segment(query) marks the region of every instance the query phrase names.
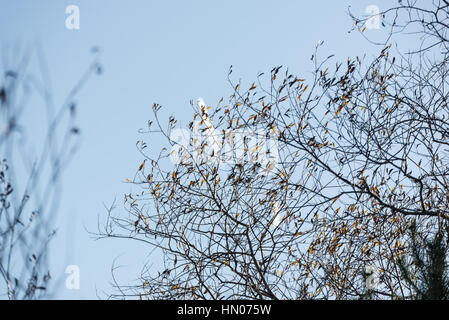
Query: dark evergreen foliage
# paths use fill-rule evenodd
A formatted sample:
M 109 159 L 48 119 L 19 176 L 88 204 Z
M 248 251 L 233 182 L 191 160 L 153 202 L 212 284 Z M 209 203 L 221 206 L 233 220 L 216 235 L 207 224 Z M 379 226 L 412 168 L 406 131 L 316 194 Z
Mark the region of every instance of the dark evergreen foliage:
M 449 298 L 449 292 L 447 262 L 447 250 L 444 238 L 444 234 L 440 231 L 436 232 L 433 236 L 431 240 L 427 240 L 417 229 L 415 221 L 413 222 L 409 229 L 412 260 L 415 267 L 415 272 L 412 272 L 407 266 L 406 260 L 403 256 L 399 261 L 399 264 L 403 278 L 414 290 L 412 298 L 426 300 L 445 300 Z

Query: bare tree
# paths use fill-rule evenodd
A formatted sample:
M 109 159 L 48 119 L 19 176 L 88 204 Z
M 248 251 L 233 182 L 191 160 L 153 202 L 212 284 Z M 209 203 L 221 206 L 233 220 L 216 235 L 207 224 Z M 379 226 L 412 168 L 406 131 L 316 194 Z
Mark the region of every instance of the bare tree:
M 56 107 L 51 93 L 51 84 L 45 59 L 41 49 L 37 47 L 22 54 L 19 49 L 4 49 L 0 85 L 0 157 L 1 161 L 0 178 L 0 289 L 4 299 L 34 299 L 49 296 L 52 292 L 48 290 L 51 277 L 48 261 L 48 243 L 56 234 L 53 222 L 58 212 L 61 193 L 61 174 L 72 158 L 77 147 L 79 130 L 76 124 L 76 111 L 77 107 L 75 99 L 80 89 L 94 72 L 100 72 L 101 68 L 96 58 L 82 77 L 69 93 L 61 106 Z
M 406 227 L 415 222 L 419 232 L 430 234 L 447 230 L 449 217 L 448 189 L 449 116 L 447 84 L 447 51 L 432 49 L 439 44 L 446 46 L 445 33 L 448 5 L 443 0 L 425 9 L 410 1 L 380 13 L 384 27 L 391 28 L 378 56 L 373 59 L 356 57 L 332 64 L 333 57 L 320 58 L 318 45 L 312 57 L 313 71 L 310 78 L 291 74 L 283 67 L 274 67 L 268 75 L 260 74 L 255 82 L 246 85 L 232 80 L 230 70 L 228 80 L 233 91 L 229 98 L 210 108 L 200 99 L 196 105 L 192 102 L 194 116 L 187 128 L 182 128 L 173 116 L 165 126 L 158 117 L 159 103 L 153 106 L 155 118 L 142 133 L 164 138 L 167 146 L 157 153 L 143 141 L 136 143 L 144 159 L 131 183 L 140 189 L 124 197 L 127 214 L 114 215 L 111 209 L 100 236 L 132 239 L 148 243 L 150 248 L 160 248 L 163 259 L 163 269 L 144 268 L 137 284 L 126 286 L 118 285 L 119 297 L 134 296 L 164 299 L 358 299 L 367 297 L 399 299 L 411 298 L 413 291 L 410 282 L 404 280 L 401 261 L 411 253 Z M 392 49 L 395 34 L 413 28 L 414 24 L 422 28 L 413 34 L 427 44 L 405 53 Z M 373 286 L 367 282 L 366 267 L 378 271 Z M 364 19 L 355 19 L 355 29 L 364 34 Z M 406 268 L 413 274 L 415 265 L 409 258 Z

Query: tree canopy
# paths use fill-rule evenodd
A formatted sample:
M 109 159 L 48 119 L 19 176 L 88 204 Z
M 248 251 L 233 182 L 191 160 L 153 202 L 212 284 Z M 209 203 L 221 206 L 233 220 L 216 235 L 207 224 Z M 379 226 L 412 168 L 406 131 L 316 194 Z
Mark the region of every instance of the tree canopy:
M 449 3 L 437 0 L 433 5 L 412 1 L 399 1 L 399 5 L 379 13 L 383 27 L 390 32 L 375 58 L 350 57 L 345 61 L 335 61 L 334 56 L 320 57 L 319 44 L 312 56 L 313 74 L 307 77 L 290 73 L 287 68 L 279 66 L 258 75 L 253 83 L 235 82 L 229 69 L 228 81 L 233 91 L 229 97 L 219 99 L 217 104 L 207 104 L 201 99 L 191 105 L 194 111 L 192 121 L 182 129 L 174 116 L 163 122 L 158 116 L 161 105 L 153 104 L 154 116 L 143 133 L 165 138 L 166 147 L 155 151 L 143 141 L 136 143 L 144 159 L 131 182 L 137 190 L 124 196 L 126 213 L 110 212 L 99 237 L 119 237 L 146 242 L 150 248 L 161 248 L 164 269 L 145 268 L 136 284 L 123 286 L 118 283 L 119 296 L 167 299 L 361 299 L 369 292 L 371 297 L 386 299 L 414 298 L 414 283 L 405 279 L 403 270 L 416 274 L 416 259 L 410 259 L 413 247 L 407 230 L 412 223 L 425 237 L 439 233 L 447 237 L 449 215 L 448 196 L 449 109 L 446 30 L 449 17 Z M 417 39 L 418 47 L 405 49 L 395 45 L 395 36 L 410 32 Z M 376 286 L 368 289 L 363 273 L 368 265 L 379 271 Z M 365 35 L 365 20 L 352 15 L 355 30 Z

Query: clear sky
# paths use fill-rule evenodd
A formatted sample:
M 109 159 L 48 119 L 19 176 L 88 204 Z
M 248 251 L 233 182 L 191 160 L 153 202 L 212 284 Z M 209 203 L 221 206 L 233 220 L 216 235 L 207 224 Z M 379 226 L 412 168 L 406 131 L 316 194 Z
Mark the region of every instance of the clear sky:
M 308 76 L 312 68 L 310 58 L 318 41 L 323 39 L 322 56 L 334 54 L 341 59 L 366 53 L 370 56 L 380 49 L 372 46 L 356 32 L 348 33 L 353 23 L 347 14 L 348 5 L 355 14 L 363 15 L 367 6 L 376 4 L 381 10 L 393 2 L 384 0 L 339 0 L 217 1 L 83 0 L 0 0 L 0 46 L 17 45 L 23 48 L 32 47 L 37 43 L 43 48 L 48 62 L 55 101 L 60 103 L 92 59 L 91 46 L 98 46 L 101 50 L 101 61 L 104 68 L 103 75 L 92 78 L 77 99 L 79 106 L 78 121 L 82 134 L 82 145 L 64 176 L 64 192 L 58 220 L 54 222 L 59 234 L 51 247 L 51 270 L 54 278 L 63 277 L 66 265 L 77 265 L 80 269 L 80 290 L 68 290 L 62 282 L 54 298 L 75 299 L 95 299 L 111 291 L 111 269 L 114 259 L 123 267 L 119 272 L 119 279 L 126 281 L 136 278 L 151 248 L 133 242 L 110 239 L 95 241 L 86 230 L 96 231 L 98 218 L 104 217 L 105 211 L 103 204 L 110 204 L 117 197 L 117 210 L 122 210 L 123 193 L 131 191 L 124 179 L 132 177 L 142 160 L 135 146 L 137 139 L 147 139 L 137 133 L 152 116 L 152 102 L 161 103 L 168 113 L 186 121 L 191 115 L 189 100 L 202 96 L 209 105 L 230 93 L 226 79 L 229 66 L 233 65 L 233 77 L 248 83 L 255 79 L 258 72 L 265 72 L 278 65 L 287 66 L 291 71 Z M 80 8 L 80 30 L 68 30 L 65 25 L 67 6 L 74 4 Z M 375 38 L 381 30 L 366 30 Z M 147 140 L 150 147 L 157 142 Z

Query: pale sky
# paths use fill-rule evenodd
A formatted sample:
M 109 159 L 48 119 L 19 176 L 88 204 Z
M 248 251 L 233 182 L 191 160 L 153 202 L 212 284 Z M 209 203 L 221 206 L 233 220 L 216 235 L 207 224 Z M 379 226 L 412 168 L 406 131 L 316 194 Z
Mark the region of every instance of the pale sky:
M 61 277 L 64 281 L 66 265 L 78 265 L 80 270 L 80 290 L 68 290 L 63 282 L 53 297 L 63 299 L 96 299 L 98 293 L 104 299 L 103 292 L 110 293 L 111 269 L 114 259 L 122 266 L 118 273 L 120 280 L 125 282 L 137 278 L 151 248 L 134 242 L 110 239 L 94 241 L 86 230 L 95 231 L 98 219 L 105 216 L 104 204 L 109 205 L 116 197 L 118 210 L 123 210 L 123 192 L 130 192 L 130 187 L 124 183 L 125 179 L 132 177 L 142 161 L 135 144 L 138 139 L 145 140 L 138 132 L 152 116 L 152 103 L 157 102 L 163 105 L 167 116 L 171 114 L 186 122 L 192 116 L 189 101 L 202 96 L 209 105 L 230 93 L 226 78 L 229 66 L 233 65 L 233 77 L 249 83 L 254 80 L 259 72 L 267 72 L 276 66 L 283 65 L 293 72 L 307 76 L 313 70 L 310 58 L 318 41 L 324 41 L 321 51 L 322 57 L 333 54 L 344 62 L 348 56 L 373 55 L 381 49 L 371 45 L 356 32 L 348 33 L 353 23 L 347 14 L 349 4 L 353 13 L 363 15 L 367 6 L 376 4 L 382 11 L 391 1 L 370 0 L 272 1 L 152 1 L 86 0 L 82 1 L 50 0 L 0 0 L 0 45 L 4 48 L 13 45 L 31 49 L 38 44 L 43 48 L 49 67 L 55 101 L 60 103 L 92 59 L 91 46 L 101 47 L 101 62 L 104 68 L 103 75 L 92 78 L 77 99 L 79 106 L 78 123 L 82 133 L 81 147 L 64 176 L 64 192 L 58 220 L 54 222 L 59 234 L 51 245 L 51 271 L 54 278 Z M 80 30 L 68 30 L 65 25 L 66 15 L 65 10 L 68 5 L 77 5 L 80 10 Z M 381 35 L 382 30 L 366 30 L 373 37 Z M 159 142 L 146 140 L 151 148 Z

